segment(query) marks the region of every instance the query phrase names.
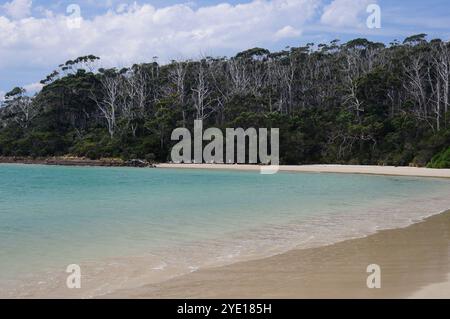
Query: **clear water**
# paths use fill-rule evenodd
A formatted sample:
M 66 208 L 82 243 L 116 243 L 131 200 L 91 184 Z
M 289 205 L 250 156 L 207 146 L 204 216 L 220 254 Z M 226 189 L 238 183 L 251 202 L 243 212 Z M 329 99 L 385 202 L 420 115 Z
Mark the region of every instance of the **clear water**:
M 74 296 L 87 297 L 104 294 L 118 289 L 134 287 L 180 275 L 204 267 L 218 265 L 276 254 L 293 248 L 327 244 L 348 238 L 364 236 L 379 229 L 405 226 L 421 218 L 450 208 L 450 180 L 441 179 L 334 174 L 284 173 L 263 176 L 255 172 L 155 169 L 67 167 L 12 165 L 0 165 L 0 296 Z M 77 292 L 65 289 L 65 267 L 70 264 L 82 265 L 85 286 Z

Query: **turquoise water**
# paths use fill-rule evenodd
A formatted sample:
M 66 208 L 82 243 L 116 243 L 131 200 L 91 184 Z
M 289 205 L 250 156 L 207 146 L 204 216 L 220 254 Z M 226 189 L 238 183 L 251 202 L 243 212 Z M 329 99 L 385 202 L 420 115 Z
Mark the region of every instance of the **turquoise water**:
M 89 291 L 83 291 L 89 295 L 98 294 L 124 287 L 129 283 L 138 285 L 191 271 L 202 267 L 269 255 L 297 247 L 324 244 L 351 237 L 362 236 L 381 228 L 404 226 L 419 218 L 449 208 L 450 181 L 437 179 L 335 174 L 281 173 L 274 175 L 261 175 L 255 172 L 116 168 L 63 167 L 12 165 L 0 165 L 0 293 L 13 296 L 26 292 L 31 294 L 39 283 L 39 290 L 49 293 L 65 283 L 60 278 L 68 264 L 84 264 L 89 276 Z M 108 287 L 101 291 L 94 288 L 101 285 Z M 111 278 L 120 279 L 110 283 Z

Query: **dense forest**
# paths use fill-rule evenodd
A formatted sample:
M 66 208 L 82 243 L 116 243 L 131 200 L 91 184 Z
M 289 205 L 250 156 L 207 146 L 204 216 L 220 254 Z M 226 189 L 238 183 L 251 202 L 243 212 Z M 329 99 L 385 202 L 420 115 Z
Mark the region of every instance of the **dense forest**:
M 450 43 L 436 39 L 428 41 L 425 33 L 409 37 L 402 42 L 394 41 L 388 45 L 357 39 L 341 44 L 337 39 L 327 44 L 290 47 L 277 53 L 256 47 L 231 57 L 204 57 L 197 60 L 175 61 L 161 66 L 155 56 L 151 62 L 120 69 L 97 68 L 99 57 L 86 56 L 65 62 L 42 81 L 43 89 L 31 98 L 23 88 L 15 88 L 7 93 L 0 109 L 0 155 L 39 157 L 69 155 L 92 158 L 139 158 L 151 161 L 169 161 L 171 147 L 176 143 L 170 140 L 172 130 L 178 126 L 192 129 L 195 118 L 204 120 L 204 127 L 255 127 L 280 128 L 280 160 L 284 164 L 337 163 L 387 165 L 414 165 L 436 167 L 450 167 L 450 121 L 449 117 Z

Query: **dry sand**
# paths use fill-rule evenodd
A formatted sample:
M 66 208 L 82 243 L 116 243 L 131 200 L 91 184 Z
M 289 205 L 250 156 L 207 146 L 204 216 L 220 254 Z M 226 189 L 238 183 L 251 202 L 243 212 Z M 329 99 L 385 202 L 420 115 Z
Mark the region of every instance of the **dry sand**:
M 381 231 L 364 238 L 349 240 L 327 246 L 309 249 L 295 250 L 279 255 L 259 260 L 238 263 L 227 266 L 202 270 L 164 282 L 135 289 L 119 291 L 107 297 L 152 298 L 450 298 L 450 284 L 449 280 L 450 266 L 450 211 L 429 218 L 406 228 Z M 366 284 L 367 276 L 366 269 L 369 264 L 378 264 L 381 268 L 381 289 L 368 289 Z
M 412 167 L 375 166 L 355 165 L 304 165 L 294 166 L 283 165 L 279 166 L 279 171 L 303 172 L 326 173 L 341 173 L 364 174 L 384 175 L 405 176 L 430 177 L 435 177 L 450 178 L 450 169 L 436 169 Z M 160 164 L 156 167 L 163 168 L 175 168 L 198 169 L 239 170 L 258 170 L 266 166 L 251 165 L 203 164 Z

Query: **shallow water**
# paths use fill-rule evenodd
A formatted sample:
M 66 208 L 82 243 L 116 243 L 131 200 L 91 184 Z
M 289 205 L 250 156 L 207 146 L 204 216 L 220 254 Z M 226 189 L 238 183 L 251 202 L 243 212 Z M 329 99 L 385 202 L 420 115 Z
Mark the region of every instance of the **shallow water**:
M 261 175 L 256 172 L 156 169 L 67 167 L 11 165 L 0 165 L 0 296 L 13 297 L 55 296 L 88 297 L 100 295 L 122 288 L 130 288 L 180 275 L 203 267 L 219 265 L 281 253 L 293 248 L 323 245 L 349 238 L 364 236 L 380 229 L 406 226 L 426 216 L 450 208 L 450 181 L 445 179 L 309 173 L 281 173 L 274 175 Z M 79 264 L 82 269 L 82 290 L 70 290 L 66 288 L 66 267 L 70 264 Z

